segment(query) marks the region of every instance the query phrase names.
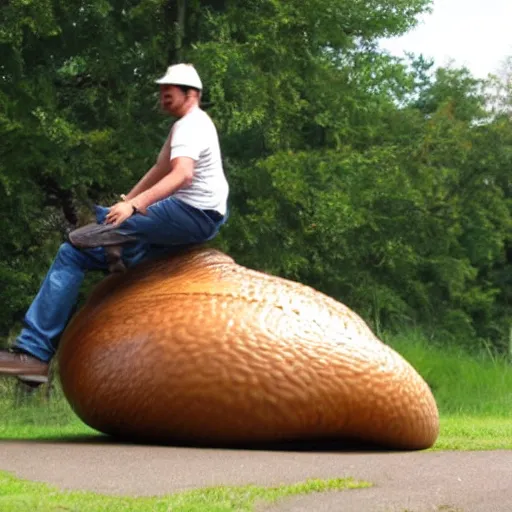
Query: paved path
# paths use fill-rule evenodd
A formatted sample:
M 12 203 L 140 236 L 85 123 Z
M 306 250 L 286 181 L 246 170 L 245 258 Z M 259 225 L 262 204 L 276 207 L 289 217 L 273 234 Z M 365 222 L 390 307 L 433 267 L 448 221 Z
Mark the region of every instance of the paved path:
M 271 449 L 212 449 L 112 444 L 99 438 L 73 439 L 61 442 L 28 442 L 0 441 L 0 470 L 7 470 L 22 478 L 49 483 L 65 489 L 83 489 L 105 494 L 147 496 L 160 495 L 193 488 L 220 485 L 241 485 L 246 484 L 271 485 L 288 484 L 312 478 L 352 477 L 372 482 L 374 488 L 293 497 L 261 510 L 300 512 L 345 511 L 406 512 L 440 511 L 447 512 L 512 512 L 512 451 L 464 452 L 416 452 L 402 453 L 337 451 L 332 447 L 314 447 L 304 451 L 290 446 Z

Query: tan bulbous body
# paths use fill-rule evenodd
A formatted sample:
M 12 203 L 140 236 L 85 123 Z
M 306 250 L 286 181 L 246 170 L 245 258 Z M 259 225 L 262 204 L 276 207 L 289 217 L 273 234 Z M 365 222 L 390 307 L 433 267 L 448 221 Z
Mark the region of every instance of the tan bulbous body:
M 429 388 L 417 372 L 397 353 L 377 339 L 360 317 L 342 304 L 306 286 L 239 266 L 228 256 L 210 249 L 200 249 L 185 254 L 141 265 L 123 275 L 108 277 L 94 290 L 85 306 L 75 317 L 64 334 L 59 352 L 59 367 L 65 395 L 76 412 L 87 424 L 105 433 L 167 442 L 226 443 L 311 439 L 360 439 L 393 448 L 418 449 L 430 447 L 438 436 L 438 410 Z

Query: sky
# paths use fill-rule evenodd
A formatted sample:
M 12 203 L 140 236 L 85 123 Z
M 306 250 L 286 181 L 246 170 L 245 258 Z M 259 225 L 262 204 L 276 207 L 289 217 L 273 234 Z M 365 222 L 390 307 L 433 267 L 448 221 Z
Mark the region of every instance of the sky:
M 477 78 L 485 78 L 488 73 L 497 73 L 503 60 L 512 54 L 512 0 L 434 0 L 432 13 L 421 17 L 418 25 L 404 36 L 380 41 L 380 46 L 394 55 L 401 57 L 406 51 L 432 58 L 436 67 L 447 65 L 451 59 L 455 65 L 468 67 Z

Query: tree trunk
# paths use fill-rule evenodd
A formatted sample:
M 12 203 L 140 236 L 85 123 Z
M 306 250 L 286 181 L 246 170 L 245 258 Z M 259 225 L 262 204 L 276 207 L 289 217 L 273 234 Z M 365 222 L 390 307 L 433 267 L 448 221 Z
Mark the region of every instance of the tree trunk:
M 182 62 L 183 57 L 183 43 L 185 35 L 186 6 L 186 0 L 177 0 L 177 9 L 175 27 L 175 40 L 174 59 L 176 63 Z

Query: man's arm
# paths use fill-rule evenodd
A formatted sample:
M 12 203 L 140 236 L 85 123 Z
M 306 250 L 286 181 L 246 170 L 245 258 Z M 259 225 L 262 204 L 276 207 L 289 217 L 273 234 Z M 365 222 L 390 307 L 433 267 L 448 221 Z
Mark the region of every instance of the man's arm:
M 109 212 L 106 216 L 106 223 L 118 225 L 132 215 L 134 207 L 142 213 L 151 205 L 171 195 L 179 189 L 188 185 L 192 182 L 195 168 L 195 162 L 198 158 L 200 153 L 197 134 L 192 126 L 175 124 L 159 155 L 156 163 L 138 184 L 132 189 L 123 202 L 118 203 L 110 208 Z
M 156 202 L 167 197 L 180 188 L 189 185 L 193 179 L 195 163 L 193 159 L 188 157 L 177 157 L 171 161 L 171 171 L 151 187 L 131 198 L 117 204 L 111 207 L 105 219 L 107 224 L 119 225 L 133 214 L 133 205 L 143 213 L 147 207 Z
M 170 154 L 170 147 L 171 133 L 170 133 L 162 147 L 158 156 L 155 164 L 133 188 L 125 197 L 126 201 L 134 198 L 138 195 L 150 188 L 160 181 L 165 175 L 169 173 L 171 169 Z
M 193 180 L 195 163 L 193 159 L 188 157 L 177 157 L 171 161 L 171 171 L 152 186 L 139 194 L 132 198 L 127 197 L 127 200 L 139 210 L 144 210 L 149 206 L 169 196 L 181 188 L 189 185 Z

